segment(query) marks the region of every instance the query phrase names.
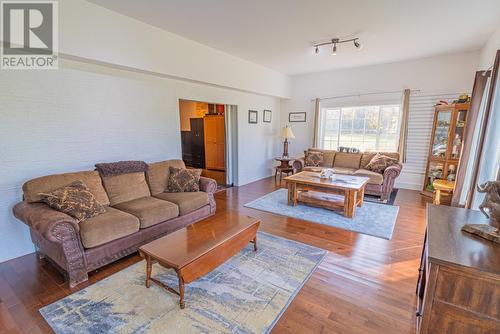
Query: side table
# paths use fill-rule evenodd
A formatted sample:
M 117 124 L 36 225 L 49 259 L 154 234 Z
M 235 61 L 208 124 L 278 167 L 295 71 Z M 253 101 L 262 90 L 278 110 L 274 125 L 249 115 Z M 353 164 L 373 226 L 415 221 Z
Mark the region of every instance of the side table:
M 440 180 L 436 180 L 434 181 L 433 182 L 433 186 L 435 190 L 433 204 L 439 205 L 440 201 L 441 191 L 452 193 L 454 189 L 455 185 L 455 181 Z
M 285 157 L 276 157 L 275 160 L 281 163 L 280 164 L 280 165 L 275 167 L 275 181 L 277 178 L 279 172 L 280 180 L 281 181 L 284 172 L 287 176 L 291 173 L 293 176 L 294 171 L 293 167 L 289 163 L 296 159 L 295 158 Z

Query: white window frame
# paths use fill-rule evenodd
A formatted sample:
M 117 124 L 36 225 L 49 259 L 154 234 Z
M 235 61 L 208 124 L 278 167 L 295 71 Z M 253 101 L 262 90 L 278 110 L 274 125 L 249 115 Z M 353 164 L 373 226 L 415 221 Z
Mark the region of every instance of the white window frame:
M 337 147 L 332 149 L 338 150 L 340 143 L 341 130 L 342 122 L 343 108 L 352 108 L 375 107 L 379 107 L 378 119 L 378 123 L 376 139 L 376 150 L 379 150 L 380 130 L 380 125 L 381 117 L 380 108 L 384 106 L 399 106 L 399 115 L 397 123 L 397 127 L 396 138 L 400 138 L 400 133 L 402 114 L 402 108 L 401 101 L 389 100 L 391 101 L 383 101 L 372 103 L 352 104 L 346 103 L 346 104 L 327 106 L 321 107 L 320 114 L 320 119 L 318 131 L 319 140 L 319 144 L 320 148 L 324 149 L 324 137 L 326 118 L 326 111 L 338 109 L 339 111 L 339 127 L 337 137 Z M 396 149 L 397 151 L 397 144 Z

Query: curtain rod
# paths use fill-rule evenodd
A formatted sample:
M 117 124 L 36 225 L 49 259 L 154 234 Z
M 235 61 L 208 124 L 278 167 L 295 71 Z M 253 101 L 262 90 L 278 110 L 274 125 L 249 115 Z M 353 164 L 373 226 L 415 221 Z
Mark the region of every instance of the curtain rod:
M 364 93 L 347 95 L 337 96 L 330 97 L 320 98 L 320 102 L 321 100 L 334 99 L 351 97 L 358 97 L 370 95 L 379 95 L 397 93 L 401 93 L 404 91 L 402 90 L 397 90 L 399 91 L 394 91 L 376 92 Z M 413 92 L 420 92 L 420 90 L 418 89 L 414 89 L 409 91 Z M 315 101 L 315 99 L 311 99 L 311 101 Z

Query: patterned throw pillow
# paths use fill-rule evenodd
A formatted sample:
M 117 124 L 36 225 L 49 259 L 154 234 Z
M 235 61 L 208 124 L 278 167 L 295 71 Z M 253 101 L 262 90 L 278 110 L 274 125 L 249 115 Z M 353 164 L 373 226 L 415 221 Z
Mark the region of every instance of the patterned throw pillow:
M 304 159 L 305 166 L 317 167 L 322 163 L 323 159 L 323 152 L 316 152 L 308 151 L 305 156 L 305 161 Z
M 41 201 L 47 204 L 52 208 L 56 210 L 67 214 L 75 218 L 80 222 L 106 212 L 104 206 L 99 203 L 86 185 L 86 184 L 81 181 L 76 181 L 66 186 L 59 188 L 51 192 L 45 193 L 40 193 Z
M 398 163 L 398 160 L 381 154 L 377 153 L 370 161 L 366 166 L 365 168 L 374 172 L 376 172 L 382 174 L 385 170 L 388 167 L 394 165 Z
M 202 170 L 198 169 L 193 169 L 179 168 L 170 166 L 170 173 L 167 188 L 167 192 L 195 192 L 199 191 L 199 182 L 201 175 Z

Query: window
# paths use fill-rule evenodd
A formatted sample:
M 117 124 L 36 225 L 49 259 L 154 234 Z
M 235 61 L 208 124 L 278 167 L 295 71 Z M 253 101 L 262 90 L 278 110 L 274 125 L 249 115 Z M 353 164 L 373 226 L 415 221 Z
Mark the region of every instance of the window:
M 351 107 L 325 108 L 321 110 L 321 115 L 319 133 L 320 143 L 324 149 L 332 149 L 336 150 L 340 147 L 352 147 L 357 148 L 361 151 L 397 151 L 399 139 L 400 115 L 401 106 L 398 104 L 392 104 L 388 105 L 378 105 Z

